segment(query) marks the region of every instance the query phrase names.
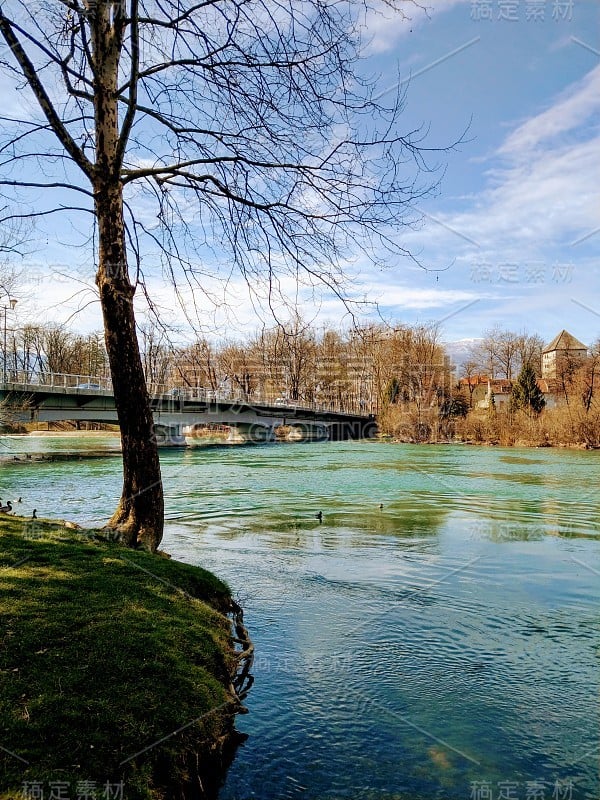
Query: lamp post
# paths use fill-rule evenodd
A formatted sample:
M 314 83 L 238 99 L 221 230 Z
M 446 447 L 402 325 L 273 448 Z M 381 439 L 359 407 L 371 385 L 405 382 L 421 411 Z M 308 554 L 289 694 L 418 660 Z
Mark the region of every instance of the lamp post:
M 3 335 L 3 383 L 7 384 L 7 313 L 9 309 L 13 311 L 17 303 L 16 299 L 11 297 L 7 294 L 9 305 L 3 305 L 4 316 Z

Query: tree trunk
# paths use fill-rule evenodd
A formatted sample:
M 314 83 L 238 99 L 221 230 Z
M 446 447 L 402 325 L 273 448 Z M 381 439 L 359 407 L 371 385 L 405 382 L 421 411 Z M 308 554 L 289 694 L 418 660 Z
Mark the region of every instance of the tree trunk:
M 96 194 L 96 210 L 99 223 L 99 265 L 96 280 L 99 290 L 104 322 L 106 348 L 109 358 L 115 402 L 120 427 L 123 465 L 123 490 L 118 506 L 107 526 L 117 529 L 119 540 L 131 547 L 140 546 L 155 552 L 162 538 L 164 519 L 164 504 L 158 450 L 153 428 L 153 418 L 136 334 L 133 303 L 134 289 L 128 278 L 124 240 L 124 226 L 121 191 L 118 187 L 112 191 L 102 191 Z
M 120 172 L 118 103 L 117 88 L 119 60 L 125 23 L 123 5 L 116 3 L 98 2 L 90 6 L 90 17 L 92 21 L 92 47 L 94 58 L 94 106 L 96 141 L 96 160 L 93 177 L 94 198 L 99 240 L 98 270 L 96 278 L 103 314 L 106 346 L 111 372 L 115 402 L 121 433 L 123 469 L 123 488 L 120 501 L 108 525 L 117 531 L 119 540 L 131 547 L 140 546 L 151 551 L 156 550 L 162 538 L 164 519 L 164 503 L 157 443 L 154 435 L 152 415 L 136 332 L 133 303 L 134 289 L 129 278 L 125 240 L 125 226 L 123 210 L 123 189 Z

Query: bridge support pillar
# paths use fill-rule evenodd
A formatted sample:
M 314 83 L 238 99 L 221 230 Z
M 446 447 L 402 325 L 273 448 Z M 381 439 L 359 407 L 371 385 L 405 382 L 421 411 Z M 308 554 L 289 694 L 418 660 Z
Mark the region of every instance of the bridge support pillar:
M 329 439 L 329 428 L 327 425 L 318 423 L 298 423 L 290 426 L 286 439 L 292 442 L 306 442 L 325 441 Z
M 169 425 L 157 423 L 153 427 L 156 440 L 159 447 L 184 447 L 188 446 L 186 439 L 182 431 L 183 425 Z
M 262 443 L 275 441 L 275 436 L 273 427 L 269 425 L 258 423 L 239 423 L 231 427 L 227 442 L 232 444 L 247 443 Z

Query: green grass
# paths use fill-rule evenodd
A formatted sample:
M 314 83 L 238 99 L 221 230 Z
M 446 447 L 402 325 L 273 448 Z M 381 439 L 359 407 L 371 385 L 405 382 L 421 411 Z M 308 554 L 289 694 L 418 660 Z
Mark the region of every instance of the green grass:
M 218 709 L 232 699 L 226 689 L 233 664 L 229 622 L 225 614 L 230 596 L 227 586 L 202 569 L 143 552 L 132 551 L 93 537 L 93 532 L 69 530 L 60 524 L 42 520 L 32 521 L 2 515 L 0 523 L 0 798 L 20 798 L 24 782 L 43 785 L 47 797 L 53 780 L 67 782 L 64 796 L 75 799 L 77 784 L 85 780 L 96 784 L 99 798 L 106 783 L 124 783 L 124 798 L 131 800 L 175 797 L 168 787 L 183 785 L 193 777 L 189 766 L 199 753 L 202 760 L 220 736 L 231 731 L 231 704 Z

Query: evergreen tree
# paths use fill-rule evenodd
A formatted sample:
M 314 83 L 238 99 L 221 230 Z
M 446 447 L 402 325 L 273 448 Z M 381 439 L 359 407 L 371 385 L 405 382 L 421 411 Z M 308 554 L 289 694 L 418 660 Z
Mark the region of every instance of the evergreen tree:
M 396 403 L 400 392 L 400 385 L 398 379 L 394 376 L 389 382 L 386 388 L 385 393 L 385 401 L 386 405 L 390 405 Z
M 510 405 L 512 411 L 523 409 L 528 412 L 532 411 L 537 414 L 541 412 L 545 405 L 545 401 L 542 393 L 537 384 L 535 373 L 533 367 L 529 363 L 524 365 L 512 390 Z
M 466 417 L 469 410 L 469 402 L 462 393 L 460 393 L 453 396 L 446 397 L 440 407 L 439 415 L 441 419 L 444 419 L 460 417 Z

